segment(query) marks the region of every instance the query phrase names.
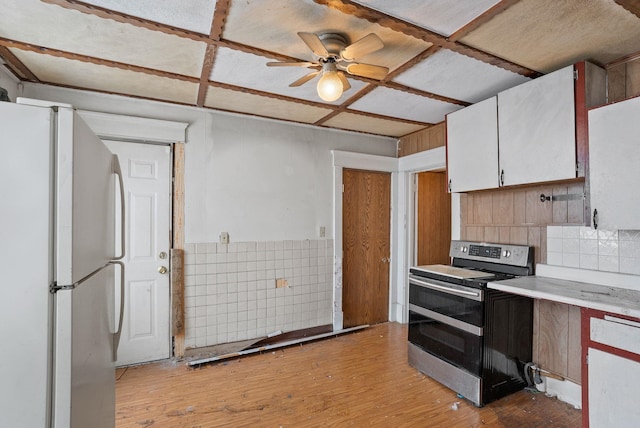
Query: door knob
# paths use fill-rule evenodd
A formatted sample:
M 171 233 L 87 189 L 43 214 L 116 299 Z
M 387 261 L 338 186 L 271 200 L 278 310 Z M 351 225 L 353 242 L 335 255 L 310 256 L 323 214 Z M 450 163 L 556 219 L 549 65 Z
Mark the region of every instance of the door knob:
M 161 266 L 158 268 L 158 272 L 161 274 L 166 274 L 168 270 L 167 267 L 163 266 Z

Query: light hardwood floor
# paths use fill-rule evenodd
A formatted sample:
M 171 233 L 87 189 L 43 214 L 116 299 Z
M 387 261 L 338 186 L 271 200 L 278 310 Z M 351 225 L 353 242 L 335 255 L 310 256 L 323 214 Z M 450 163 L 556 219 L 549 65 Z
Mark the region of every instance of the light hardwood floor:
M 205 365 L 196 369 L 187 368 L 184 362 L 162 362 L 118 370 L 116 386 L 116 427 L 321 427 L 481 427 L 580 427 L 581 412 L 566 404 L 543 395 L 522 391 L 478 409 L 453 392 L 407 365 L 407 327 L 396 323 L 383 323 L 355 333 L 216 364 Z

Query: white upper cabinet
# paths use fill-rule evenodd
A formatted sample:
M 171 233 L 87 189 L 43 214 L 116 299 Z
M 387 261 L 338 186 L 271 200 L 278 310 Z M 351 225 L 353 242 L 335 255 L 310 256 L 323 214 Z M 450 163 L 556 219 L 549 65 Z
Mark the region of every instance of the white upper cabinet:
M 574 80 L 574 66 L 569 66 L 559 70 L 502 92 L 498 94 L 499 144 L 499 164 L 502 186 L 576 178 L 576 154 Z
M 507 186 L 539 183 L 584 177 L 588 166 L 587 108 L 602 105 L 606 102 L 605 85 L 606 74 L 604 69 L 587 62 L 580 62 L 502 92 L 492 98 L 447 115 L 447 170 L 450 181 L 450 192 L 463 192 Z
M 450 192 L 464 192 L 482 189 L 495 188 L 499 186 L 498 149 L 497 99 L 495 96 L 488 99 L 452 113 L 447 116 L 447 153 L 448 163 L 447 168 Z
M 627 229 L 640 229 L 640 192 L 637 187 L 640 182 L 640 98 L 634 98 L 595 109 L 589 111 L 589 149 L 591 212 L 597 211 L 597 215 L 592 220 L 592 226 L 608 230 Z

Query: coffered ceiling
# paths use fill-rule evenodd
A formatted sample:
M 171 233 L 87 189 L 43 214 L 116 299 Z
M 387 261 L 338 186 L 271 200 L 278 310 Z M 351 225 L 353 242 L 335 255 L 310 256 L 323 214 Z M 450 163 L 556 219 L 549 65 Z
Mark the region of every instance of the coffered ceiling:
M 576 61 L 587 59 L 603 65 L 640 51 L 640 6 L 638 0 L 402 0 L 181 0 L 0 0 L 0 56 L 8 69 L 21 80 L 148 99 L 394 137 L 402 136 L 441 122 L 448 113 Z M 387 67 L 390 73 L 381 80 L 346 74 L 351 87 L 335 102 L 324 102 L 316 93 L 317 76 L 298 87 L 288 85 L 318 68 L 293 67 L 267 67 L 267 61 L 317 61 L 316 57 L 297 33 L 339 33 L 352 43 L 373 32 L 382 40 L 384 47 L 355 59 L 360 63 Z

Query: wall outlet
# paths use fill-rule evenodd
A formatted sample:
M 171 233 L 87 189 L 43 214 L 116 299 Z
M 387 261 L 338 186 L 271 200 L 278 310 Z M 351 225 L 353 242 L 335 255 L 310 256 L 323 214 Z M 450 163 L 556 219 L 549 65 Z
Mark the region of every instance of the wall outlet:
M 220 235 L 220 243 L 223 244 L 228 244 L 229 242 L 229 236 L 228 232 L 222 232 Z
M 281 288 L 288 287 L 288 282 L 286 279 L 280 278 L 281 279 L 276 279 L 276 288 Z
M 325 237 L 326 233 L 326 231 L 325 226 L 320 226 L 319 229 L 319 237 Z

